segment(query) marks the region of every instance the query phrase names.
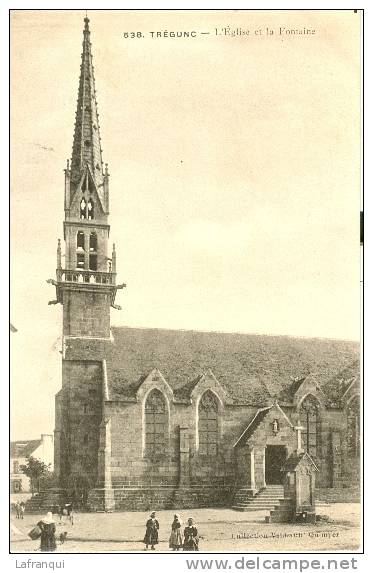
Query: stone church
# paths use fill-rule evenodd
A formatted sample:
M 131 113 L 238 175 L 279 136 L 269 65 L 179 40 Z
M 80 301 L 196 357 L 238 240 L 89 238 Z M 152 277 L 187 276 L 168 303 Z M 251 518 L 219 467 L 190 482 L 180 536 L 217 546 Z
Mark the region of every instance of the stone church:
M 286 460 L 296 449 L 300 433 L 303 446 L 318 467 L 317 488 L 342 488 L 359 481 L 359 345 L 351 341 L 144 328 L 110 327 L 110 309 L 115 306 L 116 290 L 125 286 L 117 283 L 116 253 L 114 244 L 109 254 L 109 174 L 107 164 L 103 165 L 90 38 L 89 19 L 84 20 L 83 45 L 72 156 L 65 169 L 64 208 L 64 267 L 62 263 L 62 246 L 58 241 L 56 280 L 49 281 L 56 286 L 56 302 L 63 305 L 62 387 L 55 398 L 55 468 L 60 487 L 79 494 L 84 503 L 94 510 L 219 506 L 237 506 L 239 500 L 248 502 L 268 487 L 282 484 L 282 468 Z

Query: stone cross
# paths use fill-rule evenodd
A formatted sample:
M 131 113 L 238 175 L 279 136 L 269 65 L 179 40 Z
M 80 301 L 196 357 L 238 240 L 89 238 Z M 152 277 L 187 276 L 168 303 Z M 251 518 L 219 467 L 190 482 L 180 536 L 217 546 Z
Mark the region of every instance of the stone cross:
M 302 444 L 302 437 L 301 433 L 305 428 L 301 426 L 300 420 L 298 420 L 297 425 L 298 426 L 294 426 L 294 429 L 297 433 L 297 452 L 299 452 L 303 451 Z

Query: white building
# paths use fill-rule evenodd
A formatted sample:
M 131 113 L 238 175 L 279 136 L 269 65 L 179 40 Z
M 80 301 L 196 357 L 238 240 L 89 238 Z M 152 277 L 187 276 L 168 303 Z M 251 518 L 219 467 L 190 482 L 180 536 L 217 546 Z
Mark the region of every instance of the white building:
M 11 442 L 10 447 L 10 490 L 12 494 L 17 493 L 28 493 L 31 491 L 30 484 L 30 480 L 20 469 L 21 466 L 27 464 L 27 458 L 31 456 L 38 459 L 47 465 L 50 464 L 50 470 L 53 471 L 53 457 L 54 447 L 52 434 L 42 434 L 40 439 L 19 441 Z

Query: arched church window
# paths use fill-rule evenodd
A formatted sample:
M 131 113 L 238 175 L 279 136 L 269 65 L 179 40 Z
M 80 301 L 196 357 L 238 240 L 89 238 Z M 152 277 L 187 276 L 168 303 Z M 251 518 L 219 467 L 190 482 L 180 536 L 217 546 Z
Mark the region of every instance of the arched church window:
M 90 234 L 89 243 L 89 248 L 90 252 L 97 252 L 97 235 L 96 233 L 92 233 Z
M 85 267 L 85 236 L 83 232 L 82 231 L 78 231 L 77 236 L 76 251 L 77 261 L 77 265 L 76 265 L 78 269 L 84 269 Z
M 95 271 L 97 270 L 97 237 L 96 233 L 91 233 L 89 239 L 89 269 Z
M 164 453 L 166 443 L 167 427 L 167 414 L 165 398 L 159 390 L 153 389 L 149 394 L 146 400 L 145 407 L 145 455 L 150 458 L 160 458 Z
M 84 220 L 85 219 L 87 218 L 87 205 L 86 201 L 83 197 L 80 203 L 80 219 Z
M 359 455 L 360 447 L 360 401 L 358 396 L 354 397 L 348 405 L 347 410 L 347 437 L 348 455 L 351 457 L 356 457 Z
M 85 250 L 85 239 L 84 232 L 80 231 L 78 231 L 77 236 L 77 250 Z
M 199 428 L 198 426 L 199 436 L 199 454 L 213 457 L 217 455 L 218 441 L 218 401 L 214 394 L 208 390 L 203 394 L 199 403 L 198 412 Z
M 320 404 L 316 398 L 311 395 L 307 395 L 302 402 L 300 410 L 300 421 L 303 428 L 302 433 L 302 442 L 305 449 L 310 455 L 316 457 L 320 446 Z
M 93 199 L 89 199 L 87 206 L 87 216 L 88 220 L 90 220 L 94 219 L 94 204 L 92 200 Z

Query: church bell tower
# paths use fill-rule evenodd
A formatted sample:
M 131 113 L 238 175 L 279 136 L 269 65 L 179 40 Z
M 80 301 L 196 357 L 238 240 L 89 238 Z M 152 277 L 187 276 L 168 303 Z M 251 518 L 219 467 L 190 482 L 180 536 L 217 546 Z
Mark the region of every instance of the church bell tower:
M 65 172 L 64 213 L 65 262 L 62 264 L 61 244 L 58 240 L 56 281 L 51 281 L 56 287 L 56 299 L 49 304 L 59 303 L 63 304 L 63 330 L 64 344 L 69 337 L 110 338 L 110 307 L 119 308 L 115 303 L 116 290 L 125 285 L 116 285 L 116 256 L 114 244 L 110 258 L 108 254 L 108 247 L 110 228 L 108 221 L 109 211 L 109 176 L 107 164 L 103 167 L 99 119 L 97 107 L 94 71 L 92 59 L 89 24 L 89 20 L 86 16 L 84 24 L 79 86 L 71 162 L 67 161 Z
M 65 252 L 63 256 L 60 239 L 57 248 L 56 280 L 48 280 L 56 287 L 56 299 L 48 304 L 62 303 L 63 308 L 62 389 L 56 394 L 55 410 L 55 471 L 61 486 L 75 492 L 79 490 L 85 499 L 89 490 L 97 484 L 100 460 L 102 458 L 100 424 L 104 422 L 103 401 L 105 388 L 106 358 L 112 344 L 110 333 L 110 307 L 119 308 L 115 303 L 116 290 L 126 285 L 116 285 L 116 256 L 114 244 L 109 257 L 108 246 L 110 229 L 109 222 L 109 175 L 107 165 L 103 166 L 100 131 L 90 39 L 89 20 L 86 16 L 84 20 L 83 40 L 72 156 L 65 169 L 64 206 L 64 230 Z

